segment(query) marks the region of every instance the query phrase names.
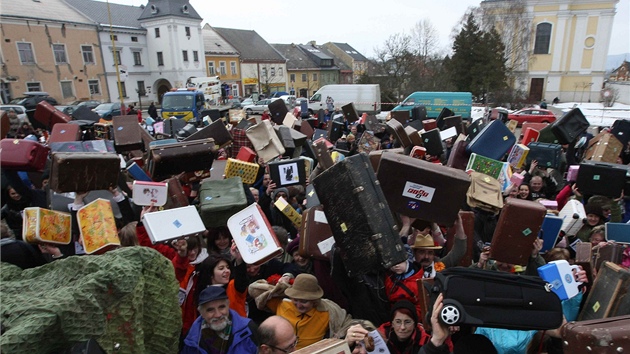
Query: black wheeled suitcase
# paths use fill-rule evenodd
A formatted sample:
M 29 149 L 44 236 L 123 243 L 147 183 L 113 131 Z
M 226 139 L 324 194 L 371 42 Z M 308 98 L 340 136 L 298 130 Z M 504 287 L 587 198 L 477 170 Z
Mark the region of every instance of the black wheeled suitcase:
M 355 276 L 378 270 L 382 271 L 407 259 L 407 255 L 398 235 L 398 229 L 382 190 L 373 172 L 368 156 L 363 153 L 346 158 L 321 173 L 312 181 L 319 200 L 323 204 L 326 217 L 333 233 L 334 238 L 341 251 L 341 257 L 350 277 Z
M 619 197 L 626 184 L 627 166 L 616 164 L 602 162 L 584 161 L 580 165 L 576 183 L 580 193 L 588 195 L 601 195 L 615 198 Z
M 587 130 L 590 124 L 582 112 L 579 108 L 575 108 L 565 114 L 551 125 L 551 129 L 554 135 L 558 138 L 559 144 L 568 144 L 574 142 L 583 133 Z
M 459 267 L 446 269 L 437 273 L 432 290 L 434 296 L 441 292 L 444 296 L 443 306 L 438 318 L 444 323 L 451 326 L 464 324 L 481 327 L 501 328 L 519 330 L 543 330 L 559 328 L 562 323 L 563 316 L 561 303 L 558 296 L 550 290 L 549 284 L 539 277 L 518 275 L 510 273 Z

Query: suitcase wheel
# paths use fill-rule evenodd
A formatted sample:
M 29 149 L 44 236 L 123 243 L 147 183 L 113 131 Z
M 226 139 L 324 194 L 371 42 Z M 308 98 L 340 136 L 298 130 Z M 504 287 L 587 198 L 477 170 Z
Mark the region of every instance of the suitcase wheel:
M 463 311 L 461 310 L 461 306 L 453 302 L 449 301 L 445 301 L 444 305 L 439 315 L 439 317 L 444 324 L 451 326 L 456 324 L 462 322 L 463 318 Z

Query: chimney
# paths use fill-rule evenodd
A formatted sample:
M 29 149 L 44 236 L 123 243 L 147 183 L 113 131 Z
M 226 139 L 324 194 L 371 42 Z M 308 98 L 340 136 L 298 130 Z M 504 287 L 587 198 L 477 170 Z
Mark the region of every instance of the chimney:
M 316 41 L 314 40 L 312 40 L 307 43 L 312 46 L 316 46 Z

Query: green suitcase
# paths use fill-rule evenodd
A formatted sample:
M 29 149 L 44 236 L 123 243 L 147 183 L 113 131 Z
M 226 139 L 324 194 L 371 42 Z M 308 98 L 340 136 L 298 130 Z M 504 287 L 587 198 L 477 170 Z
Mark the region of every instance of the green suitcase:
M 226 226 L 228 218 L 245 208 L 247 205 L 247 201 L 241 177 L 238 176 L 220 180 L 206 180 L 201 184 L 199 192 L 199 213 L 206 228 L 210 228 Z

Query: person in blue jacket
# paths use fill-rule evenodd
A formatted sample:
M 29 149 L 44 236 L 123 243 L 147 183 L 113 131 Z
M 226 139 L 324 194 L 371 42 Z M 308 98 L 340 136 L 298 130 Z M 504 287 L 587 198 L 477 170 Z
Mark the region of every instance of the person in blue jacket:
M 198 303 L 198 308 L 200 315 L 194 322 L 185 339 L 181 354 L 225 354 L 256 353 L 259 341 L 257 335 L 257 327 L 253 321 L 240 315 L 229 308 L 229 299 L 223 287 L 209 286 L 200 293 Z

